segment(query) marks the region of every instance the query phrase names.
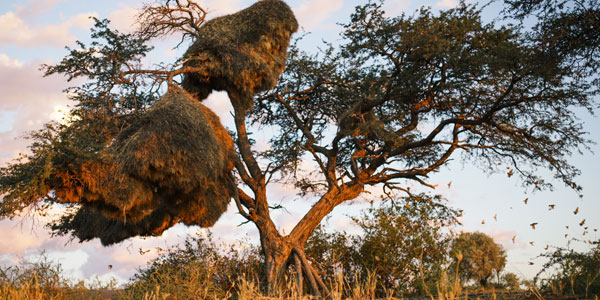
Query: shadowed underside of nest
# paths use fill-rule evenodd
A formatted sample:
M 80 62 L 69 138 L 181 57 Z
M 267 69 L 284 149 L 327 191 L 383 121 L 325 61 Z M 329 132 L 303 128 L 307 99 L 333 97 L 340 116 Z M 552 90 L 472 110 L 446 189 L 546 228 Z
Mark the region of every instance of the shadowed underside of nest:
M 102 161 L 88 163 L 81 166 L 79 173 L 82 189 L 57 189 L 57 197 L 81 204 L 80 210 L 73 215 L 62 219 L 51 228 L 59 234 L 71 233 L 82 241 L 98 237 L 105 244 L 112 244 L 134 236 L 157 235 L 180 221 L 187 225 L 212 226 L 224 212 L 236 190 L 232 174 L 234 149 L 232 139 L 215 114 L 177 86 L 172 88 L 146 113 L 136 122 L 122 132 L 104 155 Z
M 185 65 L 202 69 L 210 77 L 206 77 L 191 73 L 186 74 L 181 85 L 200 100 L 205 99 L 212 90 L 223 90 L 227 91 L 234 106 L 245 110 L 253 107 L 253 97 L 256 93 L 267 90 L 273 87 L 285 67 L 286 54 L 291 34 L 297 31 L 298 24 L 293 13 L 287 4 L 280 0 L 262 0 L 245 9 L 233 14 L 220 17 L 209 21 L 202 26 L 197 39 L 187 51 L 185 55 L 186 60 Z

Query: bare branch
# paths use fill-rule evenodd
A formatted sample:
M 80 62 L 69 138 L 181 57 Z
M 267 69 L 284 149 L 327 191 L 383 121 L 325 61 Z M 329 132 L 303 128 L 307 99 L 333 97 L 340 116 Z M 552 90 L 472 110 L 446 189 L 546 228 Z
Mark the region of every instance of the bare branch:
M 179 0 L 167 0 L 164 4 L 157 6 L 145 5 L 137 17 L 137 22 L 140 27 L 138 32 L 142 35 L 151 38 L 163 36 L 178 32 L 182 32 L 184 37 L 196 37 L 200 29 L 200 27 L 205 20 L 207 12 L 194 1 L 186 1 L 183 3 Z

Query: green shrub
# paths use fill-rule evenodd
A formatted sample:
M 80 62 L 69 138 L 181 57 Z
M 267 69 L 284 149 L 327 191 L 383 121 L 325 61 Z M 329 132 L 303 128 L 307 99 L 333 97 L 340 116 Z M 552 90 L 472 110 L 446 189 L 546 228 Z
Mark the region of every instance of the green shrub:
M 435 291 L 449 262 L 448 252 L 452 238 L 449 229 L 457 223 L 456 218 L 458 212 L 448 207 L 441 198 L 422 194 L 386 202 L 378 207 L 371 206 L 363 215 L 352 219 L 363 231 L 358 235 L 351 235 L 344 232 L 330 233 L 318 228 L 307 242 L 306 253 L 319 263 L 321 271 L 327 282 L 334 282 L 340 273 L 349 286 L 356 286 L 365 281 L 375 282 L 375 294 L 380 298 L 392 293 L 396 295 L 409 294 L 425 294 L 428 289 Z
M 507 289 L 511 291 L 516 291 L 520 290 L 520 285 L 521 285 L 519 277 L 515 274 L 510 272 L 507 272 L 502 275 L 501 279 L 501 283 L 502 287 Z
M 120 294 L 120 299 L 141 299 L 150 295 L 155 295 L 159 300 L 163 295 L 175 299 L 184 299 L 227 298 L 239 292 L 239 283 L 242 279 L 257 282 L 262 278 L 262 258 L 257 247 L 240 243 L 226 248 L 218 246 L 210 235 L 206 237 L 192 237 L 187 239 L 183 246 L 161 250 L 160 256 L 138 271 Z
M 568 249 L 557 247 L 555 250 L 539 256 L 550 259 L 544 265 L 542 270 L 536 276 L 536 280 L 543 272 L 552 272 L 548 278 L 541 280 L 542 289 L 558 294 L 585 295 L 585 297 L 600 296 L 600 240 L 591 243 L 595 246 L 586 252 L 578 252 L 572 249 Z
M 489 280 L 493 274 L 497 274 L 501 272 L 505 266 L 506 262 L 506 254 L 502 246 L 494 242 L 493 238 L 481 232 L 462 232 L 452 243 L 452 256 L 455 260 L 454 263 L 454 268 L 458 268 L 461 279 L 466 283 L 472 280 L 476 281 L 482 287 L 487 287 Z

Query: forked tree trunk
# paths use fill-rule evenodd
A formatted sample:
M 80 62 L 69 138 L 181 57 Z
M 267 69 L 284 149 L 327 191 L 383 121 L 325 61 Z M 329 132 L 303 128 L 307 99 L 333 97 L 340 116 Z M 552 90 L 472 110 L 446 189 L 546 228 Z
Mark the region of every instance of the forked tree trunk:
M 238 136 L 237 144 L 241 160 L 236 162 L 236 166 L 241 178 L 253 191 L 255 197 L 250 197 L 241 191 L 237 197 L 238 210 L 248 221 L 252 221 L 258 228 L 260 235 L 262 249 L 265 256 L 265 273 L 268 286 L 268 294 L 273 295 L 281 290 L 284 276 L 290 265 L 294 265 L 297 275 L 296 279 L 299 294 L 303 294 L 305 285 L 310 293 L 318 297 L 329 294 L 328 290 L 316 268 L 312 266 L 305 254 L 304 250 L 306 242 L 323 218 L 329 214 L 336 206 L 347 200 L 356 198 L 362 191 L 364 187 L 364 181 L 371 173 L 362 173 L 356 178 L 354 183 L 346 183 L 341 186 L 331 185 L 329 190 L 318 200 L 287 236 L 282 236 L 277 230 L 270 216 L 270 209 L 267 199 L 265 175 L 261 169 L 253 154 L 246 130 L 245 117 L 246 112 L 237 105 L 234 105 L 235 113 L 234 117 Z M 330 160 L 331 170 L 327 175 L 331 178 L 330 182 L 335 182 L 335 154 Z M 248 209 L 243 209 L 242 204 Z
M 268 284 L 268 295 L 277 295 L 282 289 L 284 282 L 284 275 L 292 266 L 296 272 L 296 284 L 299 294 L 304 293 L 304 287 L 306 287 L 308 292 L 313 295 L 318 297 L 328 294 L 328 290 L 322 280 L 318 271 L 312 265 L 307 258 L 304 251 L 304 244 L 300 245 L 295 245 L 291 243 L 287 237 L 283 237 L 276 232 L 266 231 L 261 231 L 261 241 L 263 250 L 265 257 L 265 278 Z

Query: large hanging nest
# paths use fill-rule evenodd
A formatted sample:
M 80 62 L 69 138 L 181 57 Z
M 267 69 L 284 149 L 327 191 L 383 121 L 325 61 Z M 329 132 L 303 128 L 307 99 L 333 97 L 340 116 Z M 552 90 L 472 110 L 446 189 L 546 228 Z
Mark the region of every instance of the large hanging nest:
M 53 229 L 58 232 L 69 232 L 83 240 L 99 237 L 104 244 L 111 244 L 133 236 L 157 235 L 178 222 L 205 227 L 212 226 L 224 212 L 237 189 L 232 175 L 234 153 L 233 140 L 214 113 L 178 87 L 170 87 L 169 91 L 138 120 L 120 134 L 102 157 L 102 160 L 83 164 L 77 172 L 80 189 L 56 189 L 56 195 L 65 202 L 78 203 L 83 207 L 78 212 L 54 225 Z
M 208 77 L 193 73 L 185 74 L 182 85 L 186 90 L 194 94 L 200 100 L 205 99 L 212 90 L 223 90 L 227 91 L 234 106 L 243 109 L 249 109 L 253 107 L 253 96 L 257 93 L 272 88 L 276 83 L 285 66 L 287 49 L 289 44 L 291 34 L 297 31 L 298 24 L 293 13 L 287 4 L 280 0 L 261 0 L 249 7 L 234 14 L 223 16 L 209 21 L 201 27 L 197 39 L 185 54 L 186 66 L 201 68 Z
M 234 148 L 232 139 L 215 114 L 180 88 L 172 87 L 141 119 L 123 131 L 111 147 L 111 153 L 116 164 L 120 166 L 123 172 L 139 181 L 151 184 L 154 189 L 154 201 L 158 201 L 187 224 L 196 224 L 206 226 L 212 225 L 225 210 L 235 187 L 232 176 Z M 143 200 L 114 198 L 110 202 L 126 212 L 137 206 L 144 206 Z
M 83 242 L 97 238 L 101 241 L 102 245 L 106 246 L 114 244 L 135 236 L 158 236 L 166 230 L 180 221 L 166 211 L 158 209 L 149 215 L 137 222 L 124 222 L 123 220 L 108 218 L 96 209 L 85 206 L 81 206 L 76 212 L 62 217 L 50 226 L 54 233 L 60 235 L 65 235 L 69 234 Z

